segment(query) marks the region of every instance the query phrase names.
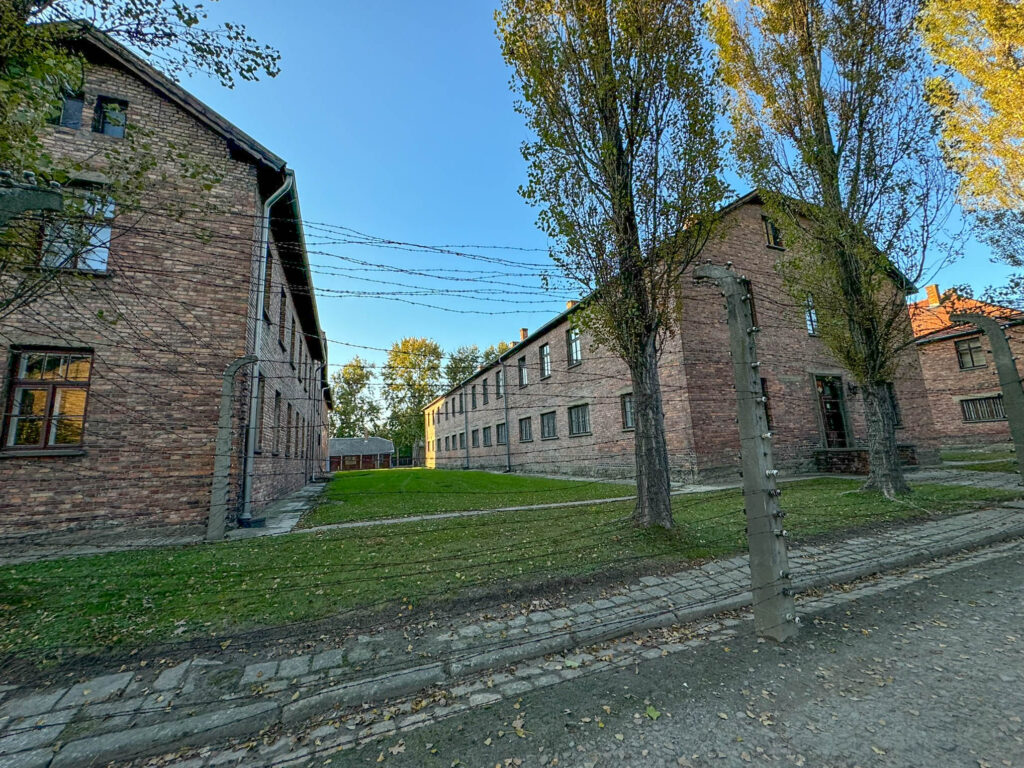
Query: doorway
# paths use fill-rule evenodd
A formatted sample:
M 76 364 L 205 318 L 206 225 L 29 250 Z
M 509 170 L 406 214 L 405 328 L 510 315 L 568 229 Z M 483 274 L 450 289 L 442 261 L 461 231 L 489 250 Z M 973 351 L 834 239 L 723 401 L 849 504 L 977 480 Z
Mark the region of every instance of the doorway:
M 815 385 L 817 392 L 826 448 L 848 448 L 848 438 L 844 396 L 841 376 L 815 376 Z

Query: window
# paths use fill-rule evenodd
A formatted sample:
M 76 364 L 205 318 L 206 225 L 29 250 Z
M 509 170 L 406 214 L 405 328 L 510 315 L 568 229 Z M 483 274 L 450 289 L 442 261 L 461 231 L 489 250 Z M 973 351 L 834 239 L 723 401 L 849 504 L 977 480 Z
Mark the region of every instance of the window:
M 557 437 L 556 416 L 556 412 L 552 412 L 541 414 L 541 439 L 553 439 Z
M 283 350 L 285 347 L 286 326 L 287 318 L 287 298 L 285 289 L 282 287 L 280 291 L 279 310 L 279 343 Z
M 495 394 L 496 398 L 502 398 L 504 394 L 504 370 L 497 370 L 495 376 Z
M 477 409 L 477 386 L 473 385 L 471 389 L 471 406 L 473 410 Z
M 450 449 L 450 439 L 447 435 L 444 439 L 445 441 L 445 451 L 449 451 Z
M 569 432 L 570 436 L 577 435 L 590 434 L 589 404 L 583 404 L 568 408 L 569 422 Z
M 466 436 L 464 432 L 460 432 L 459 435 L 459 449 L 466 449 Z
M 959 340 L 955 342 L 955 346 L 958 358 L 959 368 L 964 370 L 974 368 L 984 367 L 987 365 L 980 337 L 972 337 L 974 338 Z
M 774 427 L 774 422 L 770 399 L 768 393 L 767 379 L 763 377 L 760 377 L 761 395 L 764 399 L 763 401 L 765 417 L 768 430 L 772 430 Z
M 571 328 L 566 332 L 567 348 L 567 358 L 569 367 L 577 365 L 582 362 L 580 332 L 578 328 Z
M 79 446 L 83 443 L 84 426 L 93 355 L 89 352 L 72 350 L 25 350 L 14 355 L 10 397 L 8 402 L 4 447 L 12 449 L 41 449 Z
M 492 445 L 492 431 L 491 427 L 483 427 L 482 432 L 483 443 L 484 447 Z
M 291 320 L 290 342 L 288 350 L 289 352 L 289 362 L 293 369 L 295 368 L 296 326 L 295 317 L 292 315 Z
M 273 455 L 279 454 L 280 450 L 281 405 L 281 396 L 280 392 L 275 391 L 274 408 L 274 422 Z
M 488 388 L 489 382 L 485 379 L 482 383 L 482 400 L 484 405 L 487 405 L 489 401 L 489 393 Z
M 532 441 L 532 421 L 531 417 L 526 417 L 519 420 L 519 438 L 520 442 L 528 442 Z
M 471 444 L 474 449 L 480 447 L 480 438 L 478 429 L 474 429 L 471 433 Z
M 505 423 L 500 423 L 496 425 L 496 440 L 498 445 L 503 445 L 507 443 L 507 431 Z
M 65 95 L 59 108 L 54 110 L 53 114 L 49 118 L 47 122 L 51 124 L 73 129 L 79 129 L 81 126 L 81 121 L 84 104 L 83 94 L 67 94 Z
M 805 323 L 808 335 L 817 335 L 818 331 L 818 322 L 814 300 L 812 295 L 808 295 L 805 300 Z
M 119 138 L 124 137 L 126 128 L 128 102 L 124 100 L 100 96 L 97 102 L 93 130 L 98 133 Z
M 464 413 L 465 409 L 465 392 L 460 392 L 458 396 L 459 410 L 460 414 Z
M 264 437 L 264 430 L 265 378 L 261 372 L 258 377 L 256 404 L 256 431 L 255 452 L 262 452 Z
M 527 386 L 528 382 L 528 377 L 527 360 L 525 356 L 518 358 L 518 382 L 520 388 Z
M 622 429 L 629 430 L 635 429 L 634 404 L 633 393 L 628 393 L 621 396 L 620 401 L 620 406 L 622 422 Z
M 286 416 L 285 439 L 284 453 L 285 457 L 289 457 L 291 455 L 292 445 L 292 407 L 291 403 L 287 403 L 286 408 Z
M 768 217 L 762 217 L 764 224 L 766 239 L 766 243 L 769 247 L 779 249 L 784 249 L 781 234 L 775 223 L 771 221 Z
M 273 259 L 271 251 L 268 246 L 265 260 L 264 291 L 262 312 L 266 321 L 271 323 L 270 304 L 270 297 L 272 289 L 273 277 Z
M 101 272 L 106 270 L 111 239 L 111 222 L 115 215 L 115 202 L 98 188 L 87 190 L 76 190 L 75 194 L 80 206 L 71 217 L 47 216 L 43 228 L 41 262 L 42 266 L 57 269 L 74 269 Z
M 551 374 L 551 367 L 550 344 L 544 344 L 539 348 L 540 368 L 540 379 L 548 378 Z
M 976 422 L 1002 420 L 1006 418 L 1001 395 L 961 400 L 964 422 Z
M 440 452 L 441 450 L 441 438 L 436 438 L 436 452 Z
M 449 420 L 449 402 L 446 400 L 444 404 L 444 414 L 445 420 Z

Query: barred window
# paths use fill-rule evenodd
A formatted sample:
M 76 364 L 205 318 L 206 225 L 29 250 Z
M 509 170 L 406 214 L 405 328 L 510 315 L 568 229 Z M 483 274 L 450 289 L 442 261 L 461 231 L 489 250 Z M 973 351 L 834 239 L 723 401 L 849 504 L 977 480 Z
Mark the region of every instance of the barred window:
M 15 354 L 10 396 L 6 407 L 4 449 L 39 449 L 68 447 L 81 445 L 83 441 L 86 408 L 92 368 L 92 353 L 80 350 L 31 350 Z
M 961 406 L 965 422 L 977 422 L 1002 420 L 1006 418 L 1001 395 L 961 400 Z
M 571 407 L 568 409 L 569 421 L 569 434 L 572 435 L 590 434 L 590 428 L 589 405 L 584 404 Z

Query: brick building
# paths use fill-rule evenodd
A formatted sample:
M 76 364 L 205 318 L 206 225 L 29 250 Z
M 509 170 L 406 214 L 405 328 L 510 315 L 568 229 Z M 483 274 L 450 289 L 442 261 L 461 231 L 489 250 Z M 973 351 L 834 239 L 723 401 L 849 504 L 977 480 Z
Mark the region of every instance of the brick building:
M 925 384 L 937 433 L 942 444 L 950 446 L 969 446 L 1011 441 L 1004 410 L 998 376 L 986 335 L 972 325 L 955 325 L 948 319 L 952 312 L 967 312 L 987 315 L 1001 320 L 1014 355 L 1024 360 L 1024 313 L 996 305 L 960 296 L 951 290 L 943 297 L 937 284 L 926 286 L 926 298 L 908 305 Z
M 89 31 L 75 43 L 86 59 L 82 90 L 69 94 L 42 140 L 52 154 L 80 162 L 82 173 L 65 186 L 66 196 L 83 195 L 101 216 L 88 222 L 85 249 L 64 233 L 61 216 L 40 222 L 40 268 L 60 270 L 60 288 L 0 321 L 0 390 L 5 405 L 0 431 L 0 537 L 60 532 L 98 538 L 160 526 L 176 526 L 176 531 L 203 531 L 209 511 L 222 378 L 226 368 L 241 356 L 257 355 L 257 365 L 244 365 L 233 379 L 228 519 L 248 510 L 256 518 L 264 505 L 301 486 L 326 466 L 326 342 L 319 325 L 294 176 L 281 159 L 131 53 L 99 32 Z M 136 199 L 124 205 L 103 192 L 113 159 L 136 138 L 152 159 Z M 208 167 L 217 177 L 211 188 L 182 169 L 183 156 L 193 166 Z
M 485 468 L 565 474 L 625 476 L 634 475 L 632 389 L 628 369 L 613 353 L 594 345 L 589 333 L 573 327 L 574 305 L 532 333 L 524 329 L 515 347 L 425 408 L 427 466 L 442 468 Z M 764 218 L 758 195 L 751 193 L 728 207 L 721 236 L 707 243 L 702 257 L 720 265 L 732 262 L 736 271 L 750 278 L 757 320 L 763 386 L 774 436 L 774 453 L 778 466 L 795 471 L 819 468 L 863 471 L 866 467 L 864 405 L 849 375 L 831 357 L 816 334 L 814 303 L 797 306 L 788 300 L 773 265 L 781 247 L 776 229 Z M 684 276 L 679 287 L 684 296 L 678 334 L 667 341 L 661 355 L 660 371 L 670 463 L 675 477 L 684 481 L 735 477 L 739 454 L 736 404 L 724 306 L 717 289 Z M 917 359 L 911 349 L 893 386 L 901 417 L 900 442 L 916 446 L 916 461 L 934 461 L 934 436 Z

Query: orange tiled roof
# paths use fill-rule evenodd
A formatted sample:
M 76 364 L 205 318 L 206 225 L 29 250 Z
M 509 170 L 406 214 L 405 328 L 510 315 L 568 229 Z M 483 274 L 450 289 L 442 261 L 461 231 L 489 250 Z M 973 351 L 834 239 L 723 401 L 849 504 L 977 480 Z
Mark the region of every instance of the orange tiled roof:
M 945 295 L 940 297 L 937 286 L 927 286 L 928 298 L 908 304 L 914 336 L 919 340 L 932 340 L 962 333 L 968 327 L 961 325 L 956 325 L 950 321 L 950 315 L 959 312 L 983 314 L 999 319 L 1012 320 L 1022 320 L 1024 313 L 1005 307 L 958 295 L 954 290 L 947 291 Z

